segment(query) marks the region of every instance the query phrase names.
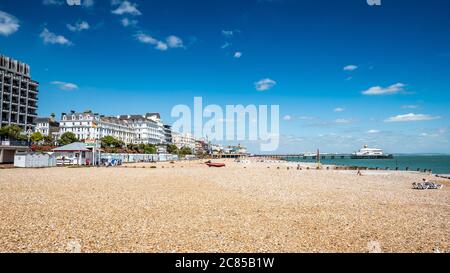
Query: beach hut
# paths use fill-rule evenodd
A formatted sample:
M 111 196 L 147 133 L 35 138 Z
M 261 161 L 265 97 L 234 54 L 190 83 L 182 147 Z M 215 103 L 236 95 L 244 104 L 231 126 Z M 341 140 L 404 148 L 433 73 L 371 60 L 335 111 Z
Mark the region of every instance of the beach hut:
M 55 167 L 56 165 L 56 161 L 55 157 L 53 153 L 17 153 L 15 156 L 14 162 L 14 166 L 18 168 L 38 168 Z
M 58 165 L 89 165 L 93 163 L 93 154 L 91 150 L 87 146 L 85 143 L 77 142 L 68 145 L 57 148 L 52 150 L 56 155 Z

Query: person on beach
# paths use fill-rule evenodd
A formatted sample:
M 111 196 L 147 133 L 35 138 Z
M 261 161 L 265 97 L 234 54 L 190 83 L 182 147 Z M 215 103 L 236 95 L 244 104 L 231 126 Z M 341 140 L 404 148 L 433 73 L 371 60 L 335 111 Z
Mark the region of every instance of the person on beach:
M 359 176 L 363 176 L 362 172 L 360 172 L 362 171 L 358 169 L 357 175 Z

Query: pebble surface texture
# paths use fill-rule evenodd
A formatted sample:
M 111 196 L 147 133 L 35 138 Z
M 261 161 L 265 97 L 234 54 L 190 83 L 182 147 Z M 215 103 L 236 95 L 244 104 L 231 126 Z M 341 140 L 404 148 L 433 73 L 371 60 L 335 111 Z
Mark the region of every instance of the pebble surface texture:
M 292 165 L 288 170 L 287 163 L 255 163 L 244 164 L 227 161 L 227 168 L 207 168 L 201 161 L 157 164 L 138 164 L 115 168 L 0 169 L 0 252 L 160 252 L 164 253 L 195 252 L 380 252 L 450 252 L 450 183 L 424 174 L 388 171 L 363 171 L 364 176 L 357 176 L 355 171 L 315 170 L 298 170 Z M 445 185 L 443 189 L 420 191 L 411 189 L 411 182 L 420 182 L 424 177 Z

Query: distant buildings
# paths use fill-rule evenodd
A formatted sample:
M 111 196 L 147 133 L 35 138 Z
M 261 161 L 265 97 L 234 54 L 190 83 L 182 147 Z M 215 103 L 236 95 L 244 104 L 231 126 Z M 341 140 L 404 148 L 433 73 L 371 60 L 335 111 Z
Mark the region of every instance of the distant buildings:
M 0 110 L 1 114 L 0 127 L 11 125 L 19 125 L 23 130 L 34 129 L 37 112 L 38 92 L 39 83 L 30 79 L 30 67 L 26 64 L 1 55 L 0 56 L 0 89 L 1 93 L 0 102 Z
M 54 115 L 53 115 L 49 117 L 40 117 L 35 120 L 36 126 L 34 131 L 40 133 L 44 136 L 49 136 L 55 139 L 56 138 L 58 137 L 60 129 L 60 124 L 56 120 Z
M 164 130 L 165 144 L 172 144 L 173 142 L 172 131 L 172 127 L 169 125 L 164 125 Z
M 118 117 L 118 118 L 128 124 L 129 127 L 134 131 L 133 144 L 149 144 L 158 145 L 164 143 L 164 131 L 163 126 L 159 119 L 153 118 L 146 115 L 122 115 Z
M 184 147 L 187 147 L 194 151 L 196 147 L 196 141 L 194 137 L 190 134 L 183 134 L 176 132 L 172 132 L 172 143 L 175 145 L 180 149 Z

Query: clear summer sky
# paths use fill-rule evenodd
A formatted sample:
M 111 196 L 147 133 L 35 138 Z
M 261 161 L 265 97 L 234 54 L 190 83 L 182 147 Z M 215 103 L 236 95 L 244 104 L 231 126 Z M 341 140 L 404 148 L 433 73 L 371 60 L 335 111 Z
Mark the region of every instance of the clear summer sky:
M 314 151 L 318 148 L 325 152 L 353 152 L 365 144 L 393 153 L 449 153 L 450 81 L 450 0 L 381 0 L 381 6 L 369 6 L 366 0 L 90 0 L 81 0 L 81 5 L 70 6 L 63 0 L 0 0 L 0 53 L 28 63 L 34 80 L 40 81 L 39 115 L 44 116 L 73 110 L 82 111 L 88 109 L 107 115 L 160 112 L 165 122 L 170 124 L 176 120 L 169 116 L 173 106 L 179 104 L 192 105 L 194 96 L 202 96 L 205 104 L 281 105 L 281 138 L 280 153 Z M 256 152 L 258 146 L 248 142 L 251 151 Z

